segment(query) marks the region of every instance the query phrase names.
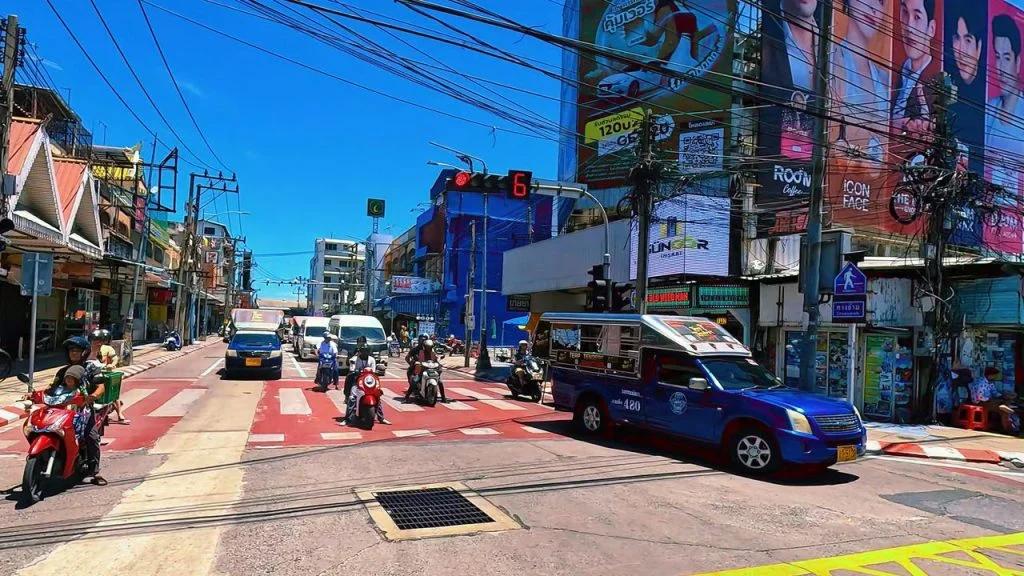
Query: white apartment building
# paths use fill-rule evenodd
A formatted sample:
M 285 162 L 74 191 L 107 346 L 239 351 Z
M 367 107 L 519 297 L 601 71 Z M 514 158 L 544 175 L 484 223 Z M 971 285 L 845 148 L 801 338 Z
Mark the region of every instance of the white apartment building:
M 307 307 L 311 314 L 321 313 L 326 315 L 324 306 L 328 306 L 327 311 L 335 311 L 340 304 L 347 302 L 348 292 L 343 288 L 350 282 L 363 284 L 362 276 L 364 270 L 365 250 L 363 243 L 352 240 L 320 238 L 315 240 L 315 253 L 310 262 L 309 284 L 307 286 Z M 364 293 L 361 288 L 355 292 L 355 303 L 363 303 Z

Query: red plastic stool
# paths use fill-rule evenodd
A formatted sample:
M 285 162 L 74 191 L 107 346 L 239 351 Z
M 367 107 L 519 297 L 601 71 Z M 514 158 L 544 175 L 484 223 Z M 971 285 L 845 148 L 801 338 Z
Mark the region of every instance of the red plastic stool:
M 959 427 L 970 430 L 985 430 L 989 427 L 988 416 L 988 412 L 985 407 L 971 404 L 964 404 L 959 407 L 955 424 Z

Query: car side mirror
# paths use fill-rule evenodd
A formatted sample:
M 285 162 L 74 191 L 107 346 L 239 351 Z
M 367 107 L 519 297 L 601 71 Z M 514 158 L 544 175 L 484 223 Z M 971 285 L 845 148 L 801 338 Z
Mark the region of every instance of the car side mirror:
M 692 378 L 689 382 L 688 387 L 693 390 L 704 391 L 711 389 L 708 382 L 705 378 Z

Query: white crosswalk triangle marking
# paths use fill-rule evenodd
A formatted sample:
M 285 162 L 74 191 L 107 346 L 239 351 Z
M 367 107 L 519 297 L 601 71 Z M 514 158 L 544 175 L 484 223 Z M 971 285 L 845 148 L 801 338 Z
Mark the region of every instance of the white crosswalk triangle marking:
M 523 406 L 502 400 L 493 399 L 491 396 L 466 388 L 451 388 L 450 390 L 464 396 L 476 399 L 481 403 L 505 411 L 509 411 L 526 410 Z
M 401 400 L 402 396 L 387 388 L 382 387 L 383 393 L 381 397 L 383 402 L 393 409 L 399 412 L 410 412 L 423 411 L 423 407 L 416 404 L 410 403 L 406 404 Z
M 187 388 L 180 391 L 173 397 L 148 415 L 152 417 L 183 417 L 187 414 L 190 407 L 206 393 L 207 389 L 203 388 Z
M 303 388 L 281 388 L 278 392 L 280 407 L 280 414 L 285 415 L 310 415 L 312 411 L 305 397 Z

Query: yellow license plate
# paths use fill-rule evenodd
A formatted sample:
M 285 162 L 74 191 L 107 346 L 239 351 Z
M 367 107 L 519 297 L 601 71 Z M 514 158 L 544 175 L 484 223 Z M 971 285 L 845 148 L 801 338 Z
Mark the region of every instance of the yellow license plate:
M 856 446 L 840 446 L 837 450 L 837 462 L 846 462 L 856 460 L 857 456 L 857 450 Z
M 259 358 L 246 358 L 245 361 L 245 366 L 261 366 L 261 359 Z

